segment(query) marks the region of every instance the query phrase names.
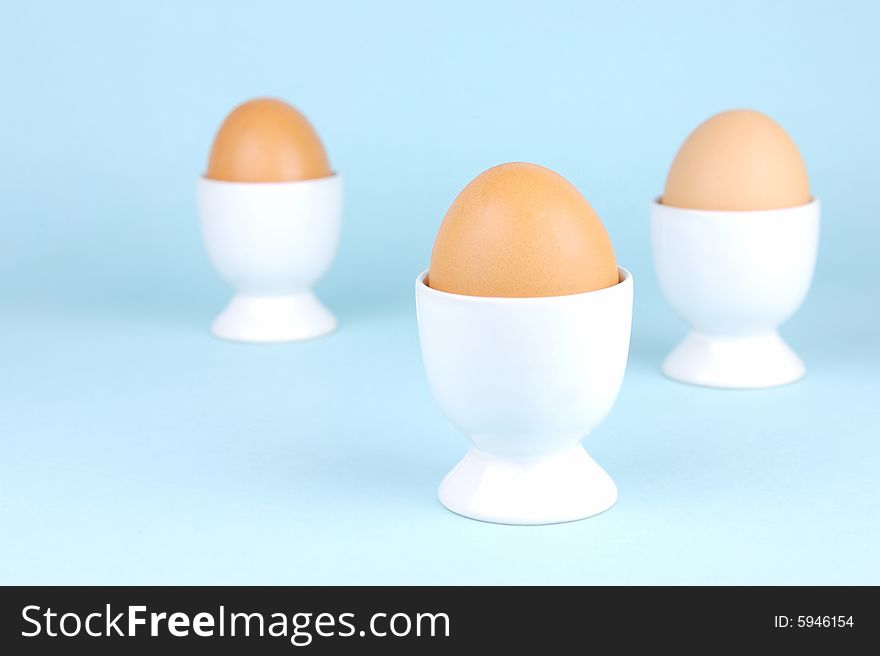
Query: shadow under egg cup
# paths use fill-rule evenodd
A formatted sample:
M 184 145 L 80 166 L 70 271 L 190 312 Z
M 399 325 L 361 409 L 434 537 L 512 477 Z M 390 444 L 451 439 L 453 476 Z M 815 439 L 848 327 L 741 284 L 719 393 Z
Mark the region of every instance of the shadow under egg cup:
M 663 362 L 662 370 L 668 377 L 685 383 L 725 388 L 763 388 L 795 382 L 805 374 L 805 365 L 779 336 L 778 327 L 800 307 L 810 287 L 817 255 L 820 217 L 820 202 L 815 199 L 806 205 L 774 210 L 742 211 L 705 211 L 670 207 L 654 201 L 651 212 L 651 228 L 654 263 L 662 292 L 671 306 L 691 327 L 691 331 Z
M 581 440 L 605 419 L 617 399 L 627 361 L 631 328 L 633 285 L 629 271 L 619 268 L 620 283 L 609 288 L 572 295 L 531 298 L 490 298 L 453 294 L 432 289 L 426 284 L 427 271 L 416 279 L 417 316 L 422 355 L 432 393 L 453 426 L 471 440 L 473 447 L 441 482 L 438 499 L 448 510 L 473 519 L 506 524 L 548 524 L 582 519 L 608 509 L 617 501 L 617 488 L 608 474 L 582 448 Z
M 213 334 L 222 339 L 250 342 L 279 342 L 304 340 L 328 334 L 337 328 L 337 320 L 312 293 L 311 288 L 328 270 L 336 253 L 341 225 L 342 186 L 339 174 L 322 178 L 302 181 L 257 183 L 219 181 L 201 177 L 198 182 L 198 196 L 202 230 L 209 256 L 216 270 L 235 290 L 235 296 L 211 326 Z

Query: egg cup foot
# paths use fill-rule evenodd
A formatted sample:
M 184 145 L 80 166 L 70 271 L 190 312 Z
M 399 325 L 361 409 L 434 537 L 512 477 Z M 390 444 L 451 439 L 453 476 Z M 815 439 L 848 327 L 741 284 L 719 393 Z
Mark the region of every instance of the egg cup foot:
M 581 445 L 571 450 L 540 457 L 526 458 L 500 458 L 472 448 L 443 480 L 438 491 L 439 500 L 448 509 L 460 515 L 482 521 L 504 524 L 525 525 L 551 524 L 579 520 L 602 512 L 613 506 L 618 496 L 616 485 L 609 475 L 590 457 Z
M 218 338 L 234 341 L 264 343 L 298 341 L 315 338 L 334 332 L 338 321 L 321 302 L 310 291 L 298 294 L 285 296 L 253 296 L 237 294 L 212 324 L 212 333 Z
M 670 378 L 682 382 L 695 385 L 724 388 L 762 388 L 783 385 L 796 381 L 804 376 L 806 370 L 803 362 L 780 337 L 775 331 L 766 335 L 737 338 L 723 338 L 709 337 L 692 331 L 666 358 L 662 366 L 663 373 Z

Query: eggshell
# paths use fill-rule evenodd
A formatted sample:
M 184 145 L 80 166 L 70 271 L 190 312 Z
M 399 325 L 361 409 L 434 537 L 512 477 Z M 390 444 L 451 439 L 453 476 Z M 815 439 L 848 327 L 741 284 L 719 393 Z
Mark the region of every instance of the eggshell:
M 696 128 L 682 145 L 671 166 L 661 203 L 674 207 L 707 210 L 742 211 L 778 209 L 808 204 L 812 199 L 805 165 L 796 146 L 784 129 L 766 115 L 750 110 L 732 110 L 715 115 Z
M 326 177 L 332 174 L 327 156 L 320 139 L 309 121 L 291 105 L 276 99 L 262 98 L 246 102 L 233 110 L 223 122 L 214 140 L 205 177 L 216 180 L 240 182 L 273 182 L 296 181 Z
M 527 163 L 508 163 L 486 170 L 466 186 L 451 205 L 438 231 L 431 256 L 428 284 L 434 289 L 457 294 L 487 297 L 536 297 L 565 295 L 597 290 L 617 284 L 619 279 L 615 257 L 608 235 L 592 207 L 573 185 L 560 175 L 544 167 Z

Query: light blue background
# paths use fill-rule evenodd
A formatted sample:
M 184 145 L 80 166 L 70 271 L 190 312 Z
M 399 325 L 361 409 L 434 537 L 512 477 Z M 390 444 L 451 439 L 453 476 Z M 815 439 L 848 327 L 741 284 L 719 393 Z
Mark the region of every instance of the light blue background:
M 259 2 L 19 2 L 0 9 L 0 583 L 880 583 L 880 304 L 877 271 L 880 236 L 880 53 L 878 4 L 867 2 Z M 586 521 L 549 527 L 504 527 L 465 520 L 442 509 L 435 497 L 436 484 L 467 448 L 430 397 L 419 356 L 412 292 L 443 214 L 458 191 L 482 169 L 510 159 L 536 161 L 561 172 L 581 189 L 606 223 L 621 263 L 634 273 L 637 292 L 631 360 L 618 404 L 586 446 L 618 481 L 621 499 L 612 511 Z M 729 392 L 681 386 L 661 377 L 658 363 L 685 330 L 660 298 L 649 255 L 647 210 L 682 139 L 706 116 L 733 106 L 755 107 L 779 119 L 800 146 L 823 207 L 823 233 L 814 292 L 783 332 L 810 367 L 802 383 L 767 391 Z M 266 94 L 287 98 L 312 118 L 347 186 L 344 235 L 336 265 L 318 290 L 341 319 L 341 331 L 317 342 L 278 346 L 235 345 L 211 339 L 207 326 L 230 295 L 204 257 L 196 216 L 194 185 L 222 116 L 243 99 Z

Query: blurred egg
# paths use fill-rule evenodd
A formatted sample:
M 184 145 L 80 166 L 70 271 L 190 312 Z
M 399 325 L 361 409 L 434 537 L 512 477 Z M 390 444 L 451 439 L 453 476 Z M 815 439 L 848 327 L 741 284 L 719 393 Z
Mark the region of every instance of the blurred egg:
M 784 129 L 769 117 L 752 110 L 732 110 L 715 115 L 696 128 L 682 145 L 671 166 L 661 203 L 674 207 L 706 210 L 741 211 L 776 209 L 808 204 L 812 199 L 805 165 L 796 146 Z
M 240 182 L 277 182 L 305 180 L 326 177 L 333 174 L 325 151 L 320 139 L 309 121 L 296 109 L 283 101 L 267 98 L 260 98 L 243 103 L 229 114 L 218 131 L 213 144 L 205 177 L 216 180 Z
M 544 167 L 527 163 L 509 163 L 494 167 L 482 173 L 464 188 L 449 208 L 436 237 L 430 263 L 428 285 L 434 289 L 457 294 L 488 297 L 535 297 L 565 295 L 597 290 L 617 284 L 619 280 L 615 257 L 608 235 L 592 207 L 573 185 L 560 175 Z

